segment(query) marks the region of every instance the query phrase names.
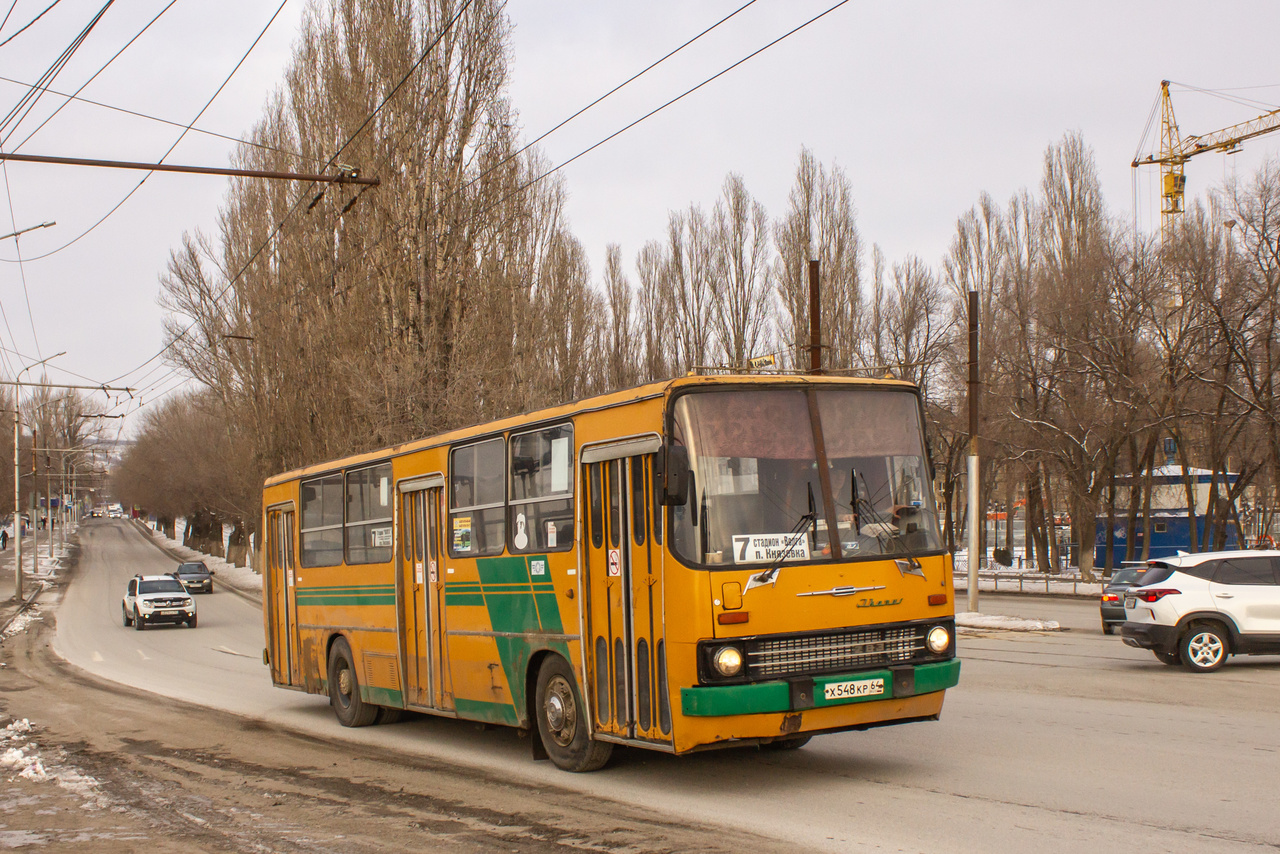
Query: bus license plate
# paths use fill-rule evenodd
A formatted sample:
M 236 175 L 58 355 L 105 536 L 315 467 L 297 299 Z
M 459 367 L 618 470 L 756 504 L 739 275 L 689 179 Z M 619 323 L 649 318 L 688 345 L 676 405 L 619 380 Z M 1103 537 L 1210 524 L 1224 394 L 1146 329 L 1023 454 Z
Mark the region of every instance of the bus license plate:
M 879 695 L 884 693 L 884 678 L 875 679 L 828 683 L 824 688 L 824 699 L 829 700 L 844 699 Z
M 1127 597 L 1124 601 L 1124 607 L 1127 609 L 1132 609 L 1136 607 L 1136 598 L 1131 597 Z

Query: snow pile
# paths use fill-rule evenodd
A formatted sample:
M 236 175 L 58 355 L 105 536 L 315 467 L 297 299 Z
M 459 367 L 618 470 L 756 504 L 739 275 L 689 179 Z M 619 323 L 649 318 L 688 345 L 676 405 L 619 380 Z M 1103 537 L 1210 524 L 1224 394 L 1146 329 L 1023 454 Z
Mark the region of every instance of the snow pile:
M 98 782 L 95 778 L 82 774 L 74 768 L 53 764 L 46 766 L 44 759 L 39 755 L 38 746 L 28 738 L 35 731 L 27 718 L 12 722 L 0 732 L 0 769 L 9 774 L 11 780 L 20 778 L 36 782 L 54 780 L 60 788 L 85 798 L 84 808 L 91 810 L 103 809 L 109 805 L 98 789 Z
M 13 722 L 0 732 L 0 747 L 4 748 L 0 755 L 0 768 L 12 773 L 17 777 L 35 781 L 47 780 L 48 775 L 34 745 L 27 744 L 27 737 L 33 730 L 27 718 Z
M 1060 631 L 1062 626 L 1056 621 L 1050 620 L 1028 619 L 1012 616 L 991 615 L 974 612 L 963 612 L 955 614 L 955 621 L 958 628 L 965 629 L 981 629 L 1031 632 L 1032 631 Z
M 17 615 L 4 632 L 4 637 L 7 638 L 22 632 L 32 623 L 43 619 L 38 607 L 34 605 Z

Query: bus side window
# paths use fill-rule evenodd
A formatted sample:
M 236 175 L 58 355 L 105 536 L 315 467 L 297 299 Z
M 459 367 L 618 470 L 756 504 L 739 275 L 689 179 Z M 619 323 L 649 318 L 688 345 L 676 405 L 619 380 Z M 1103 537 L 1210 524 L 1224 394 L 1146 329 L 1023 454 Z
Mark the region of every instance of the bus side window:
M 644 545 L 646 537 L 645 510 L 646 503 L 645 496 L 645 458 L 641 456 L 630 457 L 631 477 L 631 498 L 633 538 L 636 545 Z
M 591 540 L 594 548 L 599 548 L 603 546 L 603 518 L 601 476 L 601 463 L 593 463 L 588 466 L 591 522 Z
M 663 519 L 662 488 L 661 478 L 657 477 L 653 464 L 657 457 L 650 456 L 648 469 L 652 475 L 650 479 L 650 493 L 652 497 L 652 516 L 653 536 L 654 542 L 660 545 L 663 540 Z
M 621 509 L 621 476 L 622 470 L 621 461 L 616 459 L 609 462 L 609 475 L 610 545 L 615 548 L 620 547 L 622 522 Z

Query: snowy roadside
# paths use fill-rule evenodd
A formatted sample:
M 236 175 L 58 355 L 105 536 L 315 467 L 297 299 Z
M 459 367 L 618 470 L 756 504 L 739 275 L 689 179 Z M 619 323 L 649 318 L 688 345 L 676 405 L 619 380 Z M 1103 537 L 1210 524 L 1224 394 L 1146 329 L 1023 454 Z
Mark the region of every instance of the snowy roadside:
M 153 521 L 140 522 L 156 542 L 167 551 L 183 560 L 202 561 L 214 572 L 217 581 L 259 600 L 262 595 L 262 577 L 251 567 L 237 567 L 221 558 L 208 555 L 185 546 L 180 541 L 168 538 L 155 528 Z M 181 527 L 176 533 L 181 537 L 182 533 Z
M 954 615 L 958 631 L 965 632 L 984 630 L 995 630 L 1029 632 L 1044 631 L 1062 631 L 1059 622 L 1051 620 L 1029 619 L 1012 616 L 993 615 L 976 612 L 962 612 Z
M 59 787 L 82 799 L 81 808 L 88 810 L 100 810 L 109 806 L 107 799 L 101 794 L 97 780 L 62 762 L 62 757 L 50 757 L 43 754 L 35 737 L 36 729 L 26 718 L 12 721 L 0 731 L 0 771 L 7 775 L 9 780 L 22 779 L 34 782 L 54 781 Z

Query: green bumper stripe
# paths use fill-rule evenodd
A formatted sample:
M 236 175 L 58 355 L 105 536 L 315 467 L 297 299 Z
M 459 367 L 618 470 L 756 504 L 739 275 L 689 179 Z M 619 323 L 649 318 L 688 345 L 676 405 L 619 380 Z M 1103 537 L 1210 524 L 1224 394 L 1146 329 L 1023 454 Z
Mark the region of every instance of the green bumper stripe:
M 681 689 L 682 714 L 692 716 L 723 716 L 758 713 L 775 713 L 792 711 L 789 683 L 782 680 L 742 685 L 689 687 Z M 814 678 L 814 708 L 894 698 L 892 672 L 886 669 Z M 954 659 L 944 662 L 915 666 L 914 671 L 914 691 L 910 696 L 936 692 L 958 685 L 960 660 Z M 830 683 L 884 679 L 884 691 L 873 695 L 825 700 L 824 689 Z

